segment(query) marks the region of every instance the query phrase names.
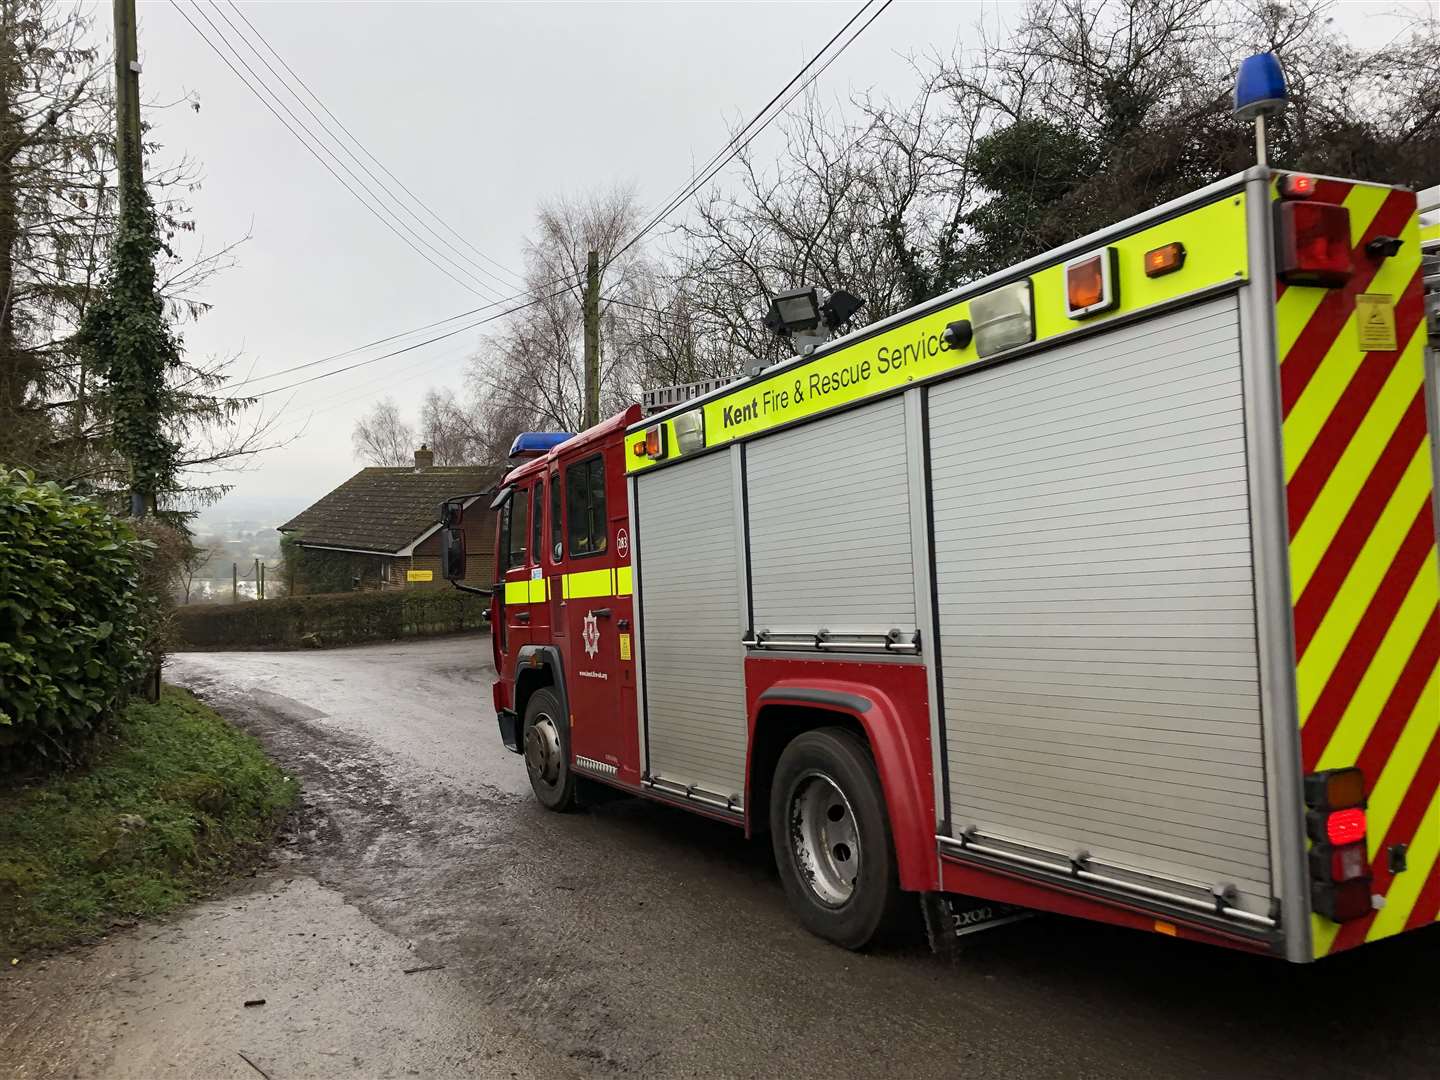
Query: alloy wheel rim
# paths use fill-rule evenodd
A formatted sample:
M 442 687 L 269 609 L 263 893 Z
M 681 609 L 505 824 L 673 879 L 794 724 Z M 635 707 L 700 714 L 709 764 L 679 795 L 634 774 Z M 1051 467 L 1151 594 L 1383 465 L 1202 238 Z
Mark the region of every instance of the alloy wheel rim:
M 548 714 L 540 713 L 525 734 L 525 759 L 530 773 L 547 786 L 553 786 L 558 781 L 561 761 L 559 730 L 553 719 Z
M 818 901 L 828 907 L 841 907 L 853 897 L 861 866 L 862 853 L 858 825 L 851 804 L 840 786 L 829 776 L 816 769 L 803 774 L 792 787 L 789 802 L 790 839 L 800 876 Z

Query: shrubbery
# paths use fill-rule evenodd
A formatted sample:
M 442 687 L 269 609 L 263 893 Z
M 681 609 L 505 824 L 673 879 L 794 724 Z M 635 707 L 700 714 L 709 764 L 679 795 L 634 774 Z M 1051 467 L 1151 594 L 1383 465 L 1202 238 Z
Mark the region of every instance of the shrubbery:
M 311 595 L 229 604 L 189 605 L 176 609 L 174 621 L 176 648 L 237 649 L 331 646 L 486 628 L 488 598 L 449 589 L 423 588 Z
M 25 474 L 0 468 L 0 769 L 32 764 L 69 762 L 77 757 L 96 728 L 113 716 L 147 668 L 146 651 L 150 613 L 143 610 L 138 584 L 149 546 L 97 504 Z

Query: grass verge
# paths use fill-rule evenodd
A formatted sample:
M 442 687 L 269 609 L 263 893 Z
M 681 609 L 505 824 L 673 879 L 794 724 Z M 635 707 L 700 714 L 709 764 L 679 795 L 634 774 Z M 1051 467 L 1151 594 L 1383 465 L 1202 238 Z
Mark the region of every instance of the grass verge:
M 257 741 L 236 729 L 185 691 L 166 686 L 158 704 L 131 703 L 117 723 L 110 743 L 86 769 L 46 778 L 0 794 L 0 956 L 5 964 L 29 951 L 80 941 L 124 920 L 161 914 L 183 903 L 267 843 L 298 793 L 298 785 L 269 761 Z

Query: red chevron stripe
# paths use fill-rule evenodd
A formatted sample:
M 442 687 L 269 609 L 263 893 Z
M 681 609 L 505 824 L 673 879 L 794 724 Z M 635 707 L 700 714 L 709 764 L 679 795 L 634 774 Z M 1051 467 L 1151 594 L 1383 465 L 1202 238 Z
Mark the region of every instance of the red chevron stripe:
M 1355 764 L 1360 768 L 1371 785 L 1378 781 L 1440 658 L 1440 609 L 1433 610 L 1376 721 Z
M 1422 759 L 1420 767 L 1377 851 L 1379 856 L 1372 867 L 1372 889 L 1377 894 L 1385 896 L 1393 879 L 1386 854 L 1391 846 L 1398 843 L 1410 844 L 1440 781 L 1440 732 L 1436 733 Z M 1343 925 L 1332 944 L 1331 952 L 1338 952 L 1363 943 L 1374 918 L 1374 912 L 1363 918 Z
M 1313 771 L 1410 587 L 1434 544 L 1434 527 L 1429 504 L 1421 508 L 1321 692 L 1302 729 L 1302 752 L 1305 773 Z
M 1343 203 L 1355 186 L 1353 183 L 1334 179 L 1317 179 L 1314 194 L 1310 197 L 1312 201 L 1335 203 Z
M 1287 354 L 1282 360 L 1281 383 L 1283 414 L 1288 416 L 1354 309 L 1354 297 L 1368 288 L 1381 264 L 1363 250 L 1376 235 L 1399 235 L 1415 209 L 1416 203 L 1413 193 L 1391 191 L 1353 251 L 1356 270 L 1344 287 L 1329 290 Z
M 1423 317 L 1423 293 L 1416 287 L 1407 287 L 1395 306 L 1398 350 L 1367 352 L 1287 486 L 1290 537 L 1296 536 L 1324 485 L 1368 413 Z M 1420 274 L 1418 268 L 1411 285 L 1418 285 Z
M 1405 924 L 1405 930 L 1416 929 L 1434 922 L 1440 914 L 1440 859 L 1433 866 Z
M 1297 658 L 1303 656 L 1315 632 L 1354 564 L 1426 434 L 1426 406 L 1423 388 L 1417 393 L 1359 492 L 1295 606 L 1295 623 Z

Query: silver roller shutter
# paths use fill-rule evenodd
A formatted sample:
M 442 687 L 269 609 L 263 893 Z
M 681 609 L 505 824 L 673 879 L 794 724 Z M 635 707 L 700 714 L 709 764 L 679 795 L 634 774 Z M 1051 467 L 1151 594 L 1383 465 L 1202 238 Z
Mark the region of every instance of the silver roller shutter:
M 652 777 L 724 797 L 743 794 L 747 727 L 743 677 L 740 550 L 733 454 L 724 451 L 636 477 L 646 715 L 648 722 L 648 767 Z
M 948 383 L 930 394 L 930 428 L 937 586 L 952 827 L 1067 854 L 1084 849 L 1098 863 L 1201 886 L 1235 884 L 1252 911 L 1271 895 L 1236 301 L 1226 298 L 1157 317 Z
M 898 397 L 761 439 L 746 447 L 754 626 L 759 631 L 814 633 L 821 628 L 841 633 L 885 633 L 893 628 L 915 631 L 909 492 L 905 468 L 904 405 Z

